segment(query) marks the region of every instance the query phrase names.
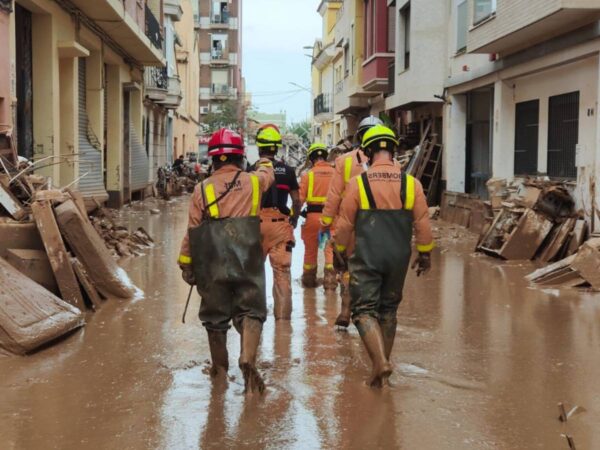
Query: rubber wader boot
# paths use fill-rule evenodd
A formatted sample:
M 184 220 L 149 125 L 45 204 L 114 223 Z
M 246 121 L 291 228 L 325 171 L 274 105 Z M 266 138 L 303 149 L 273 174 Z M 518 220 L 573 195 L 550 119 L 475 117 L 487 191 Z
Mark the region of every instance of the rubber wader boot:
M 257 353 L 262 330 L 262 323 L 258 320 L 245 317 L 242 322 L 241 345 L 241 352 L 239 362 L 239 366 L 244 376 L 245 388 L 245 392 L 263 392 L 265 388 L 264 382 L 261 377 L 256 368 Z
M 351 310 L 350 306 L 351 298 L 348 289 L 344 291 L 341 296 L 341 310 L 336 320 L 335 325 L 346 328 L 349 326 L 351 317 Z
M 302 276 L 302 279 L 301 279 L 303 287 L 308 288 L 313 288 L 317 287 L 317 270 L 316 268 L 314 269 L 305 269 Z
M 226 347 L 227 337 L 227 331 L 213 330 L 207 330 L 210 350 L 211 355 L 212 365 L 210 372 L 211 377 L 216 377 L 220 374 L 226 375 L 229 367 L 227 345 Z
M 290 299 L 282 299 L 274 298 L 274 316 L 276 320 L 291 320 L 292 305 Z
M 355 324 L 371 359 L 373 367 L 372 373 L 367 383 L 371 387 L 381 388 L 386 380 L 389 378 L 392 372 L 392 368 L 388 360 L 385 355 L 385 348 L 382 333 L 377 319 L 368 315 L 360 315 L 354 319 Z
M 384 342 L 385 352 L 386 357 L 389 362 L 395 338 L 396 333 L 397 321 L 396 312 L 380 315 L 379 319 L 379 323 L 382 333 Z
M 324 277 L 323 286 L 325 290 L 336 290 L 338 285 L 337 279 L 337 275 L 334 269 L 327 269 L 327 267 L 324 271 Z

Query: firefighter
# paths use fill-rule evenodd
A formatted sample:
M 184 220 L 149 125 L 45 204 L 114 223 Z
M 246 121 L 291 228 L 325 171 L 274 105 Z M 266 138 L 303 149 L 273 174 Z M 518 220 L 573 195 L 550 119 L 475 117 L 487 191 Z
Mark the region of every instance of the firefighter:
M 327 195 L 327 199 L 321 219 L 322 233 L 326 233 L 331 227 L 338 214 L 339 208 L 347 185 L 352 178 L 361 173 L 367 169 L 367 159 L 360 146 L 365 132 L 373 126 L 384 124 L 381 120 L 374 116 L 368 116 L 362 120 L 359 124 L 356 135 L 358 147 L 337 158 L 335 162 L 335 171 Z M 349 326 L 351 317 L 350 306 L 350 298 L 348 290 L 349 275 L 347 272 L 342 274 L 342 290 L 341 297 L 342 301 L 341 310 L 336 320 L 335 325 L 346 328 Z
M 241 336 L 241 352 L 238 364 L 244 375 L 246 392 L 264 391 L 264 383 L 256 368 L 257 351 L 266 314 L 265 275 L 262 254 L 259 213 L 261 196 L 267 191 L 274 179 L 272 164 L 268 159 L 259 160 L 257 172 L 247 173 L 241 170 L 244 161 L 245 149 L 242 137 L 232 130 L 222 129 L 213 134 L 209 142 L 208 155 L 212 158 L 214 174 L 196 186 L 191 201 L 189 215 L 189 231 L 183 239 L 179 261 L 183 278 L 190 286 L 195 284 L 202 299 L 199 317 L 207 331 L 212 362 L 211 375 L 215 377 L 228 371 L 228 358 L 226 339 L 231 320 Z
M 276 320 L 287 320 L 291 319 L 292 305 L 291 271 L 292 251 L 295 245 L 294 230 L 297 224 L 300 210 L 299 187 L 297 178 L 294 169 L 283 162 L 274 159 L 282 145 L 282 139 L 279 130 L 275 125 L 268 124 L 262 126 L 258 131 L 256 138 L 260 158 L 265 158 L 272 162 L 274 167 L 275 181 L 262 199 L 260 216 L 264 259 L 268 257 L 273 271 L 273 285 L 274 315 Z M 292 198 L 292 209 L 288 207 L 288 197 Z
M 330 183 L 334 172 L 333 167 L 326 161 L 328 153 L 326 146 L 320 143 L 313 143 L 308 150 L 307 158 L 310 162 L 312 168 L 302 175 L 300 186 L 300 201 L 303 206 L 306 202 L 306 220 L 303 226 L 301 235 L 304 242 L 305 249 L 302 281 L 303 287 L 312 288 L 317 286 L 318 252 L 321 243 L 325 243 L 325 255 L 324 286 L 325 290 L 335 290 L 337 286 L 336 274 L 333 264 L 333 249 L 325 237 L 321 237 L 320 226 L 320 221 Z
M 430 254 L 434 246 L 426 199 L 419 181 L 403 172 L 393 161 L 394 150 L 398 143 L 393 130 L 377 124 L 364 134 L 362 146 L 370 166 L 367 171 L 352 179 L 348 185 L 340 208 L 339 219 L 336 223 L 335 241 L 337 250 L 343 254 L 349 245 L 354 244 L 354 250 L 349 262 L 352 318 L 372 361 L 373 369 L 369 384 L 374 387 L 380 387 L 391 374 L 392 368 L 389 361 L 395 337 L 397 320 L 396 315 L 410 263 L 413 228 L 416 235 L 416 247 L 418 255 L 412 267 L 416 268 L 418 276 L 427 272 L 431 267 Z

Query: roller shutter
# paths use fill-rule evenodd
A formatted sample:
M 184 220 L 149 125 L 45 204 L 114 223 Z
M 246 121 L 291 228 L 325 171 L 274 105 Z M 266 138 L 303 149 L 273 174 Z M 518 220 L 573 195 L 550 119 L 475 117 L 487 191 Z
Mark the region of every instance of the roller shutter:
M 131 157 L 130 170 L 131 176 L 130 181 L 131 187 L 131 191 L 137 191 L 146 188 L 149 184 L 149 158 L 143 145 L 132 124 L 130 122 L 130 153 Z

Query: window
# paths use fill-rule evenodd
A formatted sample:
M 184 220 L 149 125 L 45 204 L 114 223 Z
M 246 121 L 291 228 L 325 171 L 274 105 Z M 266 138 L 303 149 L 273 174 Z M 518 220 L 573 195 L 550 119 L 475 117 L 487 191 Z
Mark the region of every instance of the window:
M 457 53 L 465 51 L 467 46 L 468 26 L 468 4 L 467 0 L 459 0 L 458 4 L 457 9 L 456 45 L 456 49 Z
M 213 34 L 211 38 L 211 60 L 221 60 L 228 59 L 227 44 L 227 40 L 228 36 L 225 34 Z
M 229 89 L 228 82 L 229 78 L 229 74 L 227 70 L 212 70 L 211 73 L 212 90 L 213 94 L 227 94 Z
M 492 16 L 496 11 L 496 0 L 474 0 L 474 9 L 473 24 L 475 25 L 479 23 Z
M 212 0 L 212 6 L 211 23 L 220 24 L 225 24 L 229 22 L 229 7 L 228 2 L 224 1 Z
M 351 59 L 349 43 L 344 46 L 344 78 L 348 77 L 350 70 L 350 57 Z
M 355 31 L 354 22 L 351 26 L 350 45 L 352 62 L 351 68 L 351 72 L 354 76 L 355 70 L 356 61 L 354 47 L 353 42 L 354 44 L 354 38 L 355 34 L 354 33 Z
M 394 53 L 396 49 L 396 22 L 395 5 L 395 1 L 390 4 L 388 8 L 388 34 L 387 51 L 390 53 Z
M 411 25 L 411 21 L 410 17 L 411 13 L 410 2 L 408 2 L 400 11 L 400 42 L 399 49 L 401 49 L 400 58 L 400 62 L 399 66 L 405 70 L 409 69 L 410 65 L 410 43 Z

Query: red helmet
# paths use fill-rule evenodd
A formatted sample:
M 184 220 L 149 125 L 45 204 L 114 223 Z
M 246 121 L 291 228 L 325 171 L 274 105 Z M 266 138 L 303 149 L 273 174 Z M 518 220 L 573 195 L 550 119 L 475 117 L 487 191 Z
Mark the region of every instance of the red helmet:
M 245 155 L 245 148 L 242 136 L 232 130 L 226 128 L 222 128 L 214 133 L 208 143 L 208 156 L 212 157 L 222 155 L 232 155 L 236 154 L 241 155 Z

